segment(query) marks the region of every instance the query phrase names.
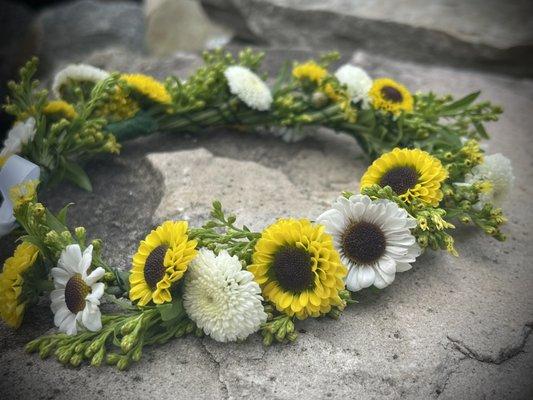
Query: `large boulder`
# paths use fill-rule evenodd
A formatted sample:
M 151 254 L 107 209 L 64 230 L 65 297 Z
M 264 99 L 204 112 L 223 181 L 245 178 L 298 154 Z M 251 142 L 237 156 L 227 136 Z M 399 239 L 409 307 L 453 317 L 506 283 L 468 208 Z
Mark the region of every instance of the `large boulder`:
M 503 2 L 499 0 L 473 0 L 467 1 L 447 0 L 429 2 L 425 0 L 360 0 L 356 1 L 336 0 L 201 0 L 209 13 L 220 22 L 232 27 L 245 40 L 255 39 L 265 43 L 295 48 L 316 49 L 346 49 L 357 48 L 400 59 L 465 66 L 475 66 L 507 73 L 533 75 L 533 2 L 526 0 Z
M 65 60 L 76 62 L 81 60 L 93 51 L 109 47 L 122 47 L 130 51 L 140 53 L 145 50 L 145 33 L 143 9 L 141 5 L 130 1 L 114 1 L 80 0 L 69 3 L 60 4 L 47 8 L 36 18 L 35 28 L 38 39 L 38 46 L 39 54 L 46 65 L 56 65 Z

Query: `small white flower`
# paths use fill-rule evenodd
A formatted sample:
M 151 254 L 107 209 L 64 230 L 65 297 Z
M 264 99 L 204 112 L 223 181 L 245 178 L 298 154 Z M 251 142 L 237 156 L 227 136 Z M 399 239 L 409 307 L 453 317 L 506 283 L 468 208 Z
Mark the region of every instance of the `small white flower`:
M 74 336 L 77 332 L 79 326 L 94 332 L 98 331 L 102 328 L 101 313 L 99 309 L 100 299 L 104 292 L 105 284 L 98 282 L 105 274 L 104 268 L 99 267 L 87 276 L 92 260 L 92 245 L 86 248 L 82 255 L 80 245 L 74 244 L 66 247 L 62 252 L 57 267 L 51 269 L 51 273 L 53 277 L 55 288 L 51 293 L 51 308 L 54 314 L 54 323 L 61 331 Z
M 228 82 L 230 92 L 235 95 L 248 106 L 253 109 L 260 111 L 264 111 L 269 110 L 273 99 L 270 91 L 268 87 L 256 74 L 246 67 L 238 66 L 230 66 L 225 70 L 224 74 Z
M 220 252 L 218 256 L 208 249 L 201 249 L 198 255 L 188 268 L 183 298 L 185 310 L 190 318 L 207 334 L 217 341 L 226 342 L 245 338 L 258 330 L 267 317 L 262 304 L 261 289 L 255 281 L 252 273 L 242 269 L 241 263 L 236 256 L 231 256 L 225 251 Z
M 488 191 L 479 195 L 479 202 L 474 206 L 480 210 L 485 204 L 490 203 L 498 207 L 502 206 L 508 194 L 512 189 L 515 178 L 512 166 L 511 161 L 500 153 L 485 156 L 483 163 L 472 168 L 471 173 L 467 174 L 465 178 L 465 183 L 472 184 L 483 181 L 490 181 L 492 188 Z
M 34 139 L 36 132 L 35 126 L 36 122 L 33 117 L 29 117 L 26 121 L 22 122 L 18 122 L 12 127 L 8 133 L 3 145 L 4 147 L 0 152 L 0 156 L 6 158 L 14 154 L 18 154 L 22 151 L 22 147 L 30 142 Z
M 339 82 L 347 86 L 347 90 L 354 103 L 361 101 L 363 106 L 367 107 L 369 103 L 369 99 L 368 94 L 372 86 L 373 82 L 367 73 L 361 68 L 349 64 L 345 64 L 336 71 L 335 75 Z
M 404 272 L 411 268 L 410 264 L 420 255 L 421 250 L 410 230 L 416 226 L 416 220 L 394 202 L 382 199 L 373 201 L 366 195 L 353 195 L 348 199 L 341 196 L 334 203 L 332 208 L 318 217 L 317 222 L 324 225 L 327 233 L 333 236 L 334 244 L 340 255 L 343 263 L 349 270 L 346 280 L 346 287 L 352 291 L 357 291 L 372 285 L 381 289 L 392 283 L 395 277 L 396 272 Z
M 61 97 L 60 88 L 70 80 L 77 81 L 98 82 L 109 77 L 109 73 L 103 70 L 93 66 L 85 64 L 70 64 L 55 75 L 52 86 L 52 91 L 57 98 Z

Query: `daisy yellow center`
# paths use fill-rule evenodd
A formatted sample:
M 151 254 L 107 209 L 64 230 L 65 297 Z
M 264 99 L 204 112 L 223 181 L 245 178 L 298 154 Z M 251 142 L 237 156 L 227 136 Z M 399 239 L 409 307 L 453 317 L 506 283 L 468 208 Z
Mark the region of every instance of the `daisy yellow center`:
M 384 98 L 392 102 L 396 103 L 400 103 L 403 101 L 403 97 L 401 92 L 398 89 L 391 86 L 384 86 L 381 90 L 381 92 Z
M 389 185 L 395 193 L 399 195 L 403 194 L 416 185 L 418 181 L 419 176 L 416 170 L 410 167 L 396 167 L 384 174 L 380 181 L 380 186 L 384 187 Z
M 386 239 L 382 230 L 376 225 L 372 223 L 364 221 L 351 223 L 342 236 L 342 248 L 344 255 L 354 262 L 360 264 L 371 264 L 379 260 L 385 252 L 386 246 Z
M 69 279 L 65 287 L 65 302 L 67 307 L 71 312 L 75 314 L 81 311 L 85 308 L 86 300 L 85 301 L 86 296 L 91 292 L 90 288 L 83 280 L 80 274 L 76 274 Z
M 283 289 L 294 292 L 300 292 L 310 287 L 313 281 L 313 274 L 311 268 L 311 258 L 308 252 L 299 248 L 291 246 L 287 246 L 282 248 L 275 254 L 272 266 L 277 280 Z
M 164 261 L 165 255 L 167 251 L 167 246 L 161 245 L 152 250 L 152 251 L 147 257 L 144 269 L 144 277 L 146 282 L 151 289 L 155 289 L 159 281 L 164 277 L 166 269 L 164 265 Z

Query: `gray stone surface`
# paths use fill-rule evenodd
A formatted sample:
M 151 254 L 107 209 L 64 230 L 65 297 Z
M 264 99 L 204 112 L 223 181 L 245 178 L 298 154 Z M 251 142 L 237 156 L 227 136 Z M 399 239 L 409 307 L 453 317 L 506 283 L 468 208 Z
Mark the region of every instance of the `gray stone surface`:
M 128 1 L 79 0 L 66 4 L 60 4 L 44 9 L 36 19 L 34 28 L 37 36 L 38 51 L 45 64 L 54 65 L 64 60 L 71 62 L 77 62 L 86 57 L 91 51 L 98 50 L 113 46 L 120 46 L 135 52 L 142 52 L 145 48 L 145 41 L 144 15 L 141 5 Z
M 208 339 L 189 338 L 146 350 L 143 361 L 122 374 L 108 367 L 70 369 L 23 354 L 22 343 L 51 327 L 51 315 L 44 305 L 34 311 L 17 335 L 0 326 L 0 398 L 108 399 L 217 398 L 241 399 L 340 398 L 381 399 L 530 399 L 533 395 L 531 380 L 533 350 L 530 334 L 533 323 L 533 275 L 530 240 L 533 218 L 530 211 L 533 177 L 530 153 L 533 98 L 533 81 L 393 61 L 358 53 L 352 59 L 370 70 L 372 76 L 392 75 L 413 90 L 433 90 L 461 95 L 481 87 L 484 97 L 504 105 L 506 112 L 500 122 L 487 127 L 493 136 L 488 151 L 502 152 L 513 159 L 518 182 L 507 206 L 509 241 L 500 244 L 471 229 L 457 230 L 459 259 L 443 253 L 428 252 L 421 257 L 412 270 L 400 275 L 392 286 L 380 292 L 367 291 L 357 295 L 359 302 L 348 309 L 339 321 L 311 320 L 298 324 L 301 333 L 297 344 L 263 348 L 257 335 L 240 344 L 220 344 Z M 65 184 L 46 192 L 43 198 L 55 210 L 68 200 L 77 203 L 72 209 L 72 225 L 84 224 L 89 232 L 109 243 L 104 252 L 115 265 L 127 268 L 138 241 L 153 226 L 167 218 L 186 218 L 196 225 L 207 219 L 209 202 L 215 197 L 258 230 L 279 216 L 317 216 L 342 189 L 355 189 L 366 164 L 352 139 L 325 131 L 294 145 L 270 137 L 221 130 L 190 135 L 161 133 L 125 144 L 122 155 L 93 161 L 87 166 L 94 183 L 94 193 L 88 194 Z M 174 57 L 166 60 L 138 59 L 135 66 L 141 70 L 173 72 L 185 77 L 191 65 L 197 65 L 198 59 Z M 102 65 L 120 69 L 130 63 L 124 54 L 112 51 L 93 55 Z M 287 57 L 307 58 L 309 54 L 281 50 L 268 52 L 266 68 L 271 70 Z M 10 239 L 2 239 L 0 248 Z
M 533 75 L 533 21 L 530 17 L 533 12 L 533 3 L 528 0 L 512 0 L 504 2 L 497 0 L 443 0 L 439 1 L 413 0 L 201 0 L 214 18 L 231 26 L 246 40 L 255 39 L 273 45 L 310 49 L 321 48 L 337 49 L 341 47 L 348 50 L 357 48 L 396 58 L 465 66 L 470 65 L 512 73 Z

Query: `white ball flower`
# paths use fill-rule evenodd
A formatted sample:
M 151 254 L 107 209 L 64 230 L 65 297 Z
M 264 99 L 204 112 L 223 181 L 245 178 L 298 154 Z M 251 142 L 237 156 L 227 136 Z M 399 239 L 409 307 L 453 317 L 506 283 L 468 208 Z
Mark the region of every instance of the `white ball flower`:
M 108 78 L 110 74 L 103 70 L 93 66 L 85 64 L 70 64 L 55 75 L 52 86 L 52 91 L 57 98 L 61 97 L 60 88 L 70 80 L 77 81 L 93 82 L 95 83 Z
M 485 204 L 490 203 L 496 206 L 501 207 L 507 197 L 513 186 L 515 178 L 511 162 L 508 158 L 499 153 L 485 156 L 483 163 L 472 168 L 471 173 L 467 174 L 465 178 L 465 183 L 469 184 L 473 184 L 487 180 L 490 184 L 490 188 L 479 195 L 479 202 L 474 206 L 480 210 Z
M 208 249 L 201 249 L 197 257 L 192 261 L 187 273 L 183 299 L 184 307 L 189 317 L 207 334 L 217 341 L 226 342 L 245 338 L 258 330 L 267 317 L 262 304 L 261 289 L 255 281 L 252 273 L 242 269 L 240 260 L 235 256 L 231 256 L 225 251 L 220 252 L 218 256 Z
M 256 74 L 246 67 L 238 66 L 230 66 L 225 70 L 224 74 L 228 82 L 230 92 L 235 95 L 248 106 L 253 109 L 260 111 L 266 111 L 270 109 L 273 99 L 270 91 L 267 85 Z
M 347 90 L 354 103 L 361 101 L 365 108 L 369 103 L 369 98 L 368 94 L 372 86 L 373 81 L 363 69 L 349 64 L 345 64 L 336 71 L 335 75 L 339 82 L 347 86 Z
M 346 287 L 352 291 L 357 291 L 372 285 L 380 289 L 390 285 L 394 281 L 396 273 L 409 270 L 413 261 L 420 255 L 421 250 L 410 230 L 416 226 L 416 220 L 409 215 L 406 210 L 389 200 L 378 200 L 372 201 L 367 195 L 353 195 L 348 199 L 341 196 L 334 203 L 332 208 L 318 217 L 317 222 L 324 225 L 327 233 L 331 234 L 334 240 L 334 244 L 340 255 L 343 263 L 349 270 L 346 280 Z
M 105 284 L 97 282 L 103 277 L 105 272 L 100 266 L 87 276 L 92 260 L 92 245 L 86 248 L 82 255 L 80 245 L 74 244 L 66 247 L 62 252 L 57 267 L 51 269 L 51 273 L 54 281 L 55 289 L 51 293 L 51 308 L 54 314 L 54 323 L 61 331 L 74 336 L 80 326 L 94 332 L 98 331 L 102 328 L 101 313 L 99 309 L 100 299 L 104 292 Z
M 0 157 L 7 158 L 14 154 L 18 154 L 22 151 L 22 147 L 30 142 L 34 139 L 36 132 L 35 126 L 36 122 L 33 117 L 29 117 L 25 122 L 18 122 L 10 129 L 4 142 L 2 150 L 0 152 Z

